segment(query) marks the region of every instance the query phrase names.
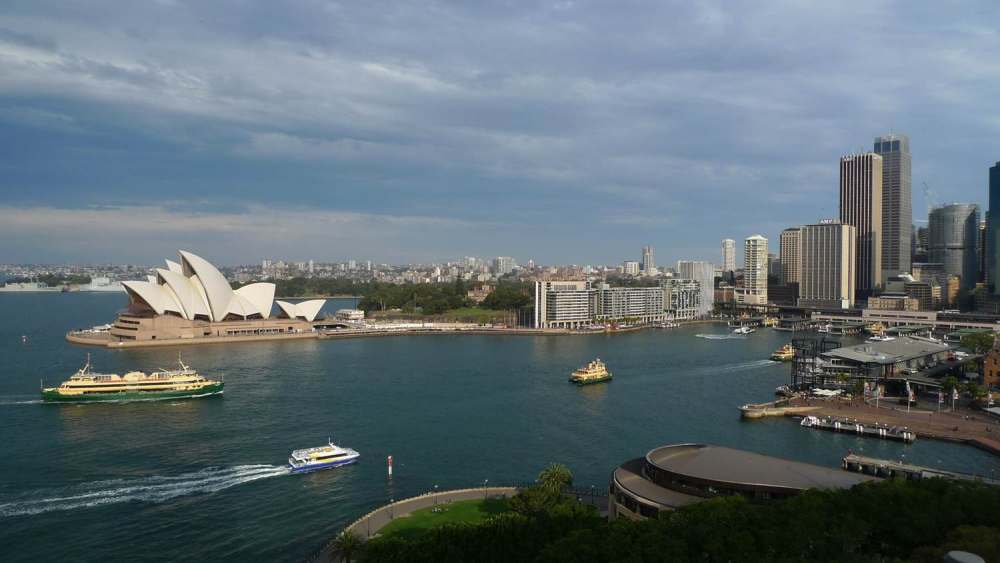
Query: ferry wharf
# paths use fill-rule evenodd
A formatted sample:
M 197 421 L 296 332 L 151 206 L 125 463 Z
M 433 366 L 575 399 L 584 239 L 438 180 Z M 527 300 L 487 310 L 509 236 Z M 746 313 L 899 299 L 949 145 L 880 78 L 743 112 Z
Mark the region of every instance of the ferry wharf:
M 752 419 L 767 416 L 814 416 L 821 419 L 848 419 L 853 424 L 879 428 L 894 427 L 913 432 L 915 437 L 965 443 L 1000 457 L 1000 420 L 984 412 L 965 409 L 940 411 L 911 407 L 910 411 L 888 399 L 877 407 L 873 403 L 835 399 L 816 399 L 804 397 L 796 397 L 792 399 L 740 407 L 744 418 Z
M 995 471 L 988 476 L 982 476 L 930 468 L 889 460 L 874 458 L 851 453 L 842 459 L 842 468 L 848 471 L 866 474 L 882 478 L 902 478 L 908 480 L 912 480 L 928 478 L 943 478 L 952 480 L 971 481 L 981 482 L 989 485 L 1000 486 L 1000 480 L 997 480 Z

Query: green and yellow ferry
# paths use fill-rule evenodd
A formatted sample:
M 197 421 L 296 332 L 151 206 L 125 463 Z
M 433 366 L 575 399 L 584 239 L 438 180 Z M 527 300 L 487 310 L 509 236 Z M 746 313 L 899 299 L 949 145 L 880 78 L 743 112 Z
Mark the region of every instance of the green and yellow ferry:
M 54 388 L 42 388 L 41 393 L 44 402 L 74 402 L 125 401 L 196 398 L 223 394 L 224 382 L 206 379 L 178 359 L 180 369 L 156 371 L 150 374 L 137 371 L 129 372 L 124 375 L 92 373 L 88 354 L 87 363 L 68 380 Z
M 612 375 L 607 369 L 604 363 L 598 358 L 591 362 L 585 367 L 575 371 L 569 376 L 569 381 L 578 385 L 584 385 L 608 381 L 612 379 Z

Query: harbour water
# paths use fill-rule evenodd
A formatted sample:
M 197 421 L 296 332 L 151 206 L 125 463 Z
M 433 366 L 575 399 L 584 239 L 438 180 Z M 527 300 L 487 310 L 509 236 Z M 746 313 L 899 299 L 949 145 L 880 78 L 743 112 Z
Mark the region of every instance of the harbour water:
M 835 467 L 847 451 L 958 471 L 1000 475 L 998 458 L 966 446 L 920 439 L 911 445 L 801 429 L 794 420 L 741 421 L 736 406 L 772 399 L 774 387 L 787 382 L 788 366 L 766 360 L 791 335 L 764 329 L 743 338 L 724 338 L 726 327 L 706 325 L 615 335 L 573 336 L 504 336 L 442 335 L 320 341 L 267 342 L 128 350 L 84 349 L 64 342 L 65 331 L 110 321 L 125 299 L 119 294 L 0 294 L 0 358 L 0 445 L 0 560 L 253 560 L 300 561 L 345 525 L 374 506 L 432 489 L 502 484 L 532 478 L 550 461 L 567 464 L 579 485 L 603 489 L 615 465 L 668 442 L 709 442 Z M 71 375 L 90 352 L 96 370 L 118 372 L 174 366 L 178 354 L 207 377 L 226 376 L 224 398 L 120 404 L 51 405 L 38 402 L 39 379 L 55 384 Z M 289 475 L 284 465 L 290 450 L 324 444 L 328 437 L 363 454 L 358 465 L 304 475 Z M 566 383 L 568 373 L 599 356 L 616 376 L 609 384 L 578 387 Z M 394 456 L 394 479 L 386 481 L 386 455 Z M 335 301 L 331 310 L 351 304 Z

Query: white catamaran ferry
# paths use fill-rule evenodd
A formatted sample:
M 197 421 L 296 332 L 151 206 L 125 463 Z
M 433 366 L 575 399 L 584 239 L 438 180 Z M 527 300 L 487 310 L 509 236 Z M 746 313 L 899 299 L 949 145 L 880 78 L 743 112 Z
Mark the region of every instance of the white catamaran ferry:
M 361 456 L 358 452 L 349 448 L 343 448 L 334 444 L 328 438 L 328 445 L 293 451 L 288 460 L 292 473 L 300 473 L 346 465 L 354 462 Z

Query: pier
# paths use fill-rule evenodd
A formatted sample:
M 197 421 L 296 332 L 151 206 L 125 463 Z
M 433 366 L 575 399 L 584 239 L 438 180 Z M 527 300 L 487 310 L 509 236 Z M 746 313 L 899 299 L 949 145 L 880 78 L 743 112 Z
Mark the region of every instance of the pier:
M 821 419 L 847 419 L 867 427 L 892 427 L 903 428 L 920 438 L 933 439 L 967 444 L 1000 457 L 1000 420 L 980 411 L 961 409 L 957 411 L 922 409 L 918 403 L 908 412 L 905 407 L 901 407 L 890 398 L 883 400 L 880 406 L 862 401 L 839 399 L 818 399 L 798 396 L 791 399 L 782 399 L 777 401 L 739 407 L 743 418 L 754 419 L 770 416 L 814 416 Z
M 988 477 L 924 467 L 891 460 L 872 458 L 851 453 L 843 458 L 842 465 L 843 470 L 884 478 L 899 478 L 910 480 L 929 478 L 940 478 L 965 481 L 974 481 L 996 486 L 1000 484 L 994 473 Z
M 814 416 L 806 416 L 801 423 L 803 427 L 829 431 L 856 434 L 860 436 L 891 440 L 911 443 L 916 440 L 916 434 L 905 427 L 899 427 L 876 423 L 867 425 L 855 419 L 832 417 L 821 418 Z

